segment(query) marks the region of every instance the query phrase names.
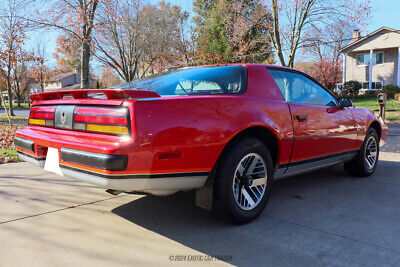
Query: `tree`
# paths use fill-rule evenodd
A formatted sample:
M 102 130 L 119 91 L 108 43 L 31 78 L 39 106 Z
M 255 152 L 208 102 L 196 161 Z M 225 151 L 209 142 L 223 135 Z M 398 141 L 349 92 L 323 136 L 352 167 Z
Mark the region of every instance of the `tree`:
M 104 67 L 101 72 L 99 81 L 100 83 L 100 87 L 107 88 L 117 85 L 121 83 L 121 81 L 119 77 L 111 67 Z
M 7 109 L 6 101 L 5 101 L 3 93 L 3 88 L 5 88 L 7 87 L 7 83 L 5 79 L 1 76 L 0 77 L 0 108 L 3 104 L 5 110 L 6 116 L 8 120 L 10 125 L 12 125 L 12 121 L 9 113 Z
M 269 0 L 268 9 L 272 13 L 273 21 L 272 26 L 266 25 L 271 31 L 268 31 L 270 40 L 273 45 L 281 65 L 286 66 L 293 67 L 297 50 L 309 38 L 304 33 L 311 28 L 321 29 L 325 26 L 331 24 L 335 24 L 340 20 L 345 20 L 357 23 L 363 23 L 368 16 L 371 8 L 371 0 L 295 0 L 291 1 L 277 0 Z
M 20 13 L 28 2 L 24 0 L 9 0 L 0 6 L 0 74 L 5 81 L 7 86 L 10 114 L 11 116 L 15 116 L 14 113 L 12 99 L 12 86 L 13 72 L 17 65 L 22 62 L 33 59 L 31 55 L 24 50 L 23 45 L 26 38 L 25 33 L 27 24 L 21 19 L 21 15 Z
M 315 68 L 315 65 L 316 63 L 312 61 L 307 61 L 303 62 L 297 62 L 294 66 L 295 69 L 300 70 L 310 75 L 311 75 L 311 71 L 312 73 Z
M 30 80 L 28 76 L 28 71 L 27 66 L 23 63 L 21 63 L 16 66 L 13 70 L 13 74 L 12 89 L 17 99 L 18 108 L 19 107 L 21 107 L 21 100 L 26 93 L 28 93 L 29 88 Z
M 45 10 L 45 14 L 39 14 L 39 17 L 34 20 L 26 18 L 28 21 L 36 23 L 38 25 L 49 27 L 61 30 L 70 35 L 78 39 L 81 43 L 81 59 L 80 63 L 81 69 L 81 88 L 89 88 L 89 70 L 92 45 L 92 35 L 96 25 L 96 12 L 101 0 L 54 0 L 51 1 L 47 10 Z
M 197 23 L 196 33 L 198 34 L 196 39 L 197 49 L 197 55 L 200 62 L 204 64 L 211 63 L 222 63 L 229 62 L 229 59 L 233 57 L 232 46 L 229 42 L 226 29 L 225 21 L 225 17 L 223 13 L 222 1 L 217 1 L 213 3 L 209 1 L 197 1 L 193 4 L 196 6 L 200 5 L 206 9 L 206 11 L 201 10 L 196 16 L 204 16 L 204 18 L 195 20 Z M 202 2 L 208 3 L 206 5 Z
M 183 31 L 183 23 L 187 20 L 188 14 L 184 12 L 178 7 L 162 1 L 157 5 L 143 5 L 139 2 L 127 0 L 117 0 L 113 1 L 109 0 L 107 4 L 103 4 L 99 17 L 100 22 L 94 39 L 95 49 L 95 57 L 106 67 L 112 68 L 124 81 L 130 81 L 136 78 L 140 78 L 148 73 L 161 70 L 167 66 L 174 65 L 182 65 L 184 58 L 180 52 L 183 51 L 183 47 L 181 35 Z
M 39 41 L 37 44 L 35 51 L 34 50 L 35 59 L 31 68 L 31 76 L 38 82 L 40 86 L 41 92 L 45 92 L 44 91 L 45 82 L 48 80 L 50 72 L 49 68 L 46 65 L 46 47 L 43 43 Z M 56 50 L 57 52 L 57 47 Z
M 341 69 L 341 63 L 340 61 L 334 62 L 328 59 L 322 57 L 321 61 L 317 62 L 314 67 L 312 71 L 311 70 L 310 75 L 320 82 L 323 86 L 331 90 L 333 90 L 335 86 L 335 84 L 340 82 L 341 74 L 342 70 Z
M 352 36 L 352 31 L 356 26 L 352 23 L 346 20 L 339 19 L 335 24 L 326 25 L 322 28 L 312 27 L 307 33 L 308 36 L 312 36 L 312 38 L 308 38 L 304 43 L 304 53 L 315 62 L 313 69 L 310 73 L 326 87 L 333 90 L 335 83 L 340 83 L 342 76 L 342 63 L 340 50 L 347 44 L 350 42 Z
M 260 0 L 220 0 L 216 1 L 200 0 L 196 0 L 194 4 L 196 31 L 197 33 L 196 40 L 199 62 L 204 64 L 211 63 L 248 62 L 266 62 L 271 63 L 273 60 L 271 46 L 267 37 L 267 28 L 263 27 L 271 22 L 271 17 Z
M 71 72 L 77 70 L 81 71 L 81 41 L 75 36 L 71 34 L 64 34 L 57 37 L 57 45 L 55 49 L 55 53 L 53 55 L 57 62 L 58 67 L 57 67 L 60 72 Z

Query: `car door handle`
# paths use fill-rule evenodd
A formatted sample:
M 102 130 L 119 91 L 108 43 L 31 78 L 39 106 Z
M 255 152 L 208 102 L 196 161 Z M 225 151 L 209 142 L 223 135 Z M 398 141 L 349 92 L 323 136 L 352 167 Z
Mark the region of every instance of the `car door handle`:
M 300 122 L 306 121 L 307 119 L 307 115 L 296 115 L 298 116 L 294 116 L 294 119 L 299 121 Z

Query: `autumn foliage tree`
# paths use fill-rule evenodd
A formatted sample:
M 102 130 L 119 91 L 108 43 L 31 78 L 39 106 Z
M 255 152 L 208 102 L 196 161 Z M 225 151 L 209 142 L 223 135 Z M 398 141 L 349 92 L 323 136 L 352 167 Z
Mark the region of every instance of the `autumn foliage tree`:
M 332 90 L 335 84 L 341 82 L 342 74 L 342 66 L 341 49 L 351 42 L 352 38 L 352 32 L 356 27 L 356 25 L 350 21 L 344 20 L 338 20 L 337 23 L 326 25 L 321 28 L 313 28 L 308 31 L 306 35 L 311 36 L 304 43 L 304 47 L 303 51 L 307 56 L 310 59 L 314 62 L 310 74 L 316 78 L 326 87 Z
M 7 89 L 10 115 L 15 117 L 14 113 L 12 99 L 13 91 L 12 93 L 13 73 L 19 63 L 29 61 L 34 59 L 32 55 L 26 51 L 24 49 L 23 45 L 26 39 L 25 33 L 27 24 L 21 17 L 20 11 L 21 13 L 28 1 L 20 0 L 9 0 L 5 3 L 1 3 L 0 10 L 0 74 L 5 81 Z
M 183 54 L 184 50 L 182 40 L 185 40 L 181 35 L 183 32 L 182 27 L 188 16 L 188 14 L 184 12 L 178 7 L 162 1 L 157 5 L 143 5 L 139 1 L 121 0 L 109 0 L 106 4 L 102 5 L 101 11 L 98 16 L 101 22 L 98 26 L 94 40 L 95 46 L 95 56 L 99 62 L 105 66 L 113 69 L 124 81 L 130 81 L 136 78 L 140 78 L 148 73 L 159 71 L 168 66 L 172 66 L 181 65 L 185 58 Z
M 17 65 L 13 70 L 12 77 L 13 75 L 12 84 L 12 90 L 16 97 L 18 107 L 21 107 L 21 100 L 25 95 L 29 93 L 29 86 L 32 81 L 32 77 L 29 77 L 29 73 L 28 66 L 24 63 L 26 62 L 21 62 L 23 63 Z
M 74 35 L 66 33 L 68 34 L 63 34 L 58 36 L 56 43 L 55 51 L 53 55 L 57 62 L 57 69 L 61 72 L 69 72 L 77 70 L 81 71 L 81 41 Z
M 41 92 L 44 92 L 45 83 L 46 83 L 50 75 L 50 70 L 48 66 L 46 64 L 46 47 L 44 43 L 40 41 L 36 44 L 36 47 L 33 53 L 34 53 L 35 59 L 30 69 L 29 75 L 33 78 L 34 78 L 37 83 L 39 83 Z
M 109 88 L 113 86 L 115 86 L 121 83 L 121 81 L 119 77 L 111 67 L 104 67 L 101 72 L 99 81 L 100 85 L 100 87 L 105 88 Z
M 251 62 L 266 62 L 271 63 L 273 60 L 273 55 L 270 43 L 267 37 L 267 30 L 264 26 L 271 22 L 271 17 L 260 0 L 219 0 L 215 1 L 205 0 L 196 0 L 194 3 L 194 10 L 196 14 L 194 18 L 196 35 L 196 52 L 199 63 L 203 64 L 212 63 Z
M 295 0 L 291 1 L 281 0 L 268 0 L 266 7 L 272 13 L 273 23 L 265 25 L 269 30 L 268 35 L 270 40 L 276 52 L 278 58 L 281 65 L 285 66 L 294 67 L 296 53 L 309 38 L 310 36 L 306 34 L 311 28 L 322 30 L 326 25 L 339 23 L 337 22 L 341 20 L 345 20 L 357 23 L 363 23 L 370 13 L 371 7 L 371 0 Z
M 327 88 L 331 90 L 333 90 L 335 84 L 341 81 L 341 75 L 342 71 L 341 66 L 341 61 L 337 62 L 334 62 L 329 59 L 325 58 L 324 58 L 318 62 L 315 63 L 313 68 L 309 74 L 316 79 L 323 85 Z
M 80 66 L 81 72 L 81 88 L 89 88 L 89 70 L 92 46 L 92 38 L 93 32 L 96 26 L 96 16 L 98 7 L 102 0 L 54 0 L 46 2 L 46 6 L 42 7 L 43 12 L 38 12 L 36 19 L 25 18 L 30 22 L 34 22 L 38 25 L 58 29 L 64 31 L 65 33 L 75 37 L 81 44 L 81 57 Z

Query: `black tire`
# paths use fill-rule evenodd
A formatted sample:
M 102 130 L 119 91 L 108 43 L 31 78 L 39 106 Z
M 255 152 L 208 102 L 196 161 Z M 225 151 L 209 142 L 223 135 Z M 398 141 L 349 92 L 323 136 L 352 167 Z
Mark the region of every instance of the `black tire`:
M 371 128 L 368 131 L 363 144 L 360 150 L 357 155 L 354 159 L 350 161 L 345 163 L 345 170 L 349 171 L 352 174 L 361 177 L 366 177 L 371 175 L 374 173 L 378 163 L 379 157 L 379 137 L 375 129 Z M 371 139 L 374 139 L 376 143 L 376 159 L 374 163 L 375 164 L 367 163 L 366 157 L 372 152 L 369 152 L 368 146 Z
M 220 217 L 226 221 L 237 224 L 246 223 L 256 218 L 264 209 L 268 201 L 271 189 L 273 177 L 273 163 L 269 152 L 265 144 L 255 138 L 244 138 L 232 145 L 224 154 L 218 163 L 215 176 L 213 206 L 214 212 Z M 246 167 L 242 173 L 248 173 L 251 165 L 252 158 L 258 162 L 256 166 L 263 166 L 261 167 L 253 167 L 253 170 L 261 170 L 266 168 L 264 173 L 249 175 L 246 185 L 240 185 L 245 178 L 241 177 L 241 183 L 234 182 L 235 176 L 240 172 L 236 170 L 240 164 Z M 244 197 L 242 189 L 235 192 L 241 192 L 242 200 L 250 196 L 253 200 L 258 198 L 257 202 L 254 202 L 254 207 L 248 210 L 246 210 L 240 207 L 241 203 L 237 202 L 238 195 L 234 197 L 234 188 L 246 188 L 247 197 Z M 258 193 L 259 186 L 252 183 L 253 175 L 255 180 L 262 181 L 258 178 L 263 178 L 266 182 L 265 186 L 261 185 L 264 193 L 257 196 L 254 192 Z M 250 166 L 246 165 L 246 158 L 248 161 Z M 260 159 L 264 160 L 264 166 Z M 265 179 L 265 171 L 268 178 Z M 249 190 L 249 186 L 253 188 Z M 254 190 L 254 186 L 258 188 Z M 239 187 L 234 187 L 236 185 Z

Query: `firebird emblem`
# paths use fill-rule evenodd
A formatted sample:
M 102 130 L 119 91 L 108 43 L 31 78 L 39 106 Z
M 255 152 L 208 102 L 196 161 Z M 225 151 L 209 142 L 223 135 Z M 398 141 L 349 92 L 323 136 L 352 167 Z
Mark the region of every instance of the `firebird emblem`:
M 60 120 L 61 118 L 61 123 L 64 124 L 66 123 L 67 118 L 67 114 L 64 112 L 62 112 L 61 115 Z

